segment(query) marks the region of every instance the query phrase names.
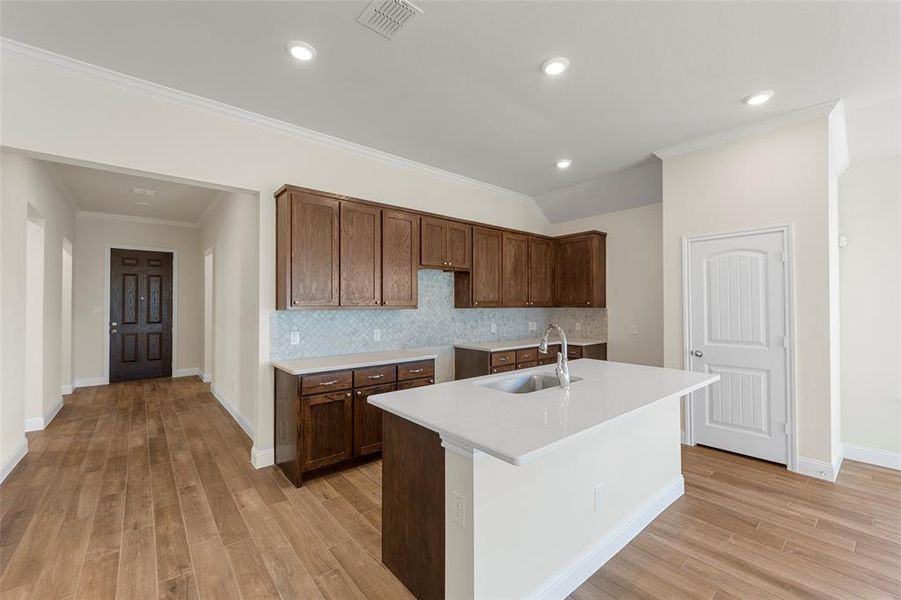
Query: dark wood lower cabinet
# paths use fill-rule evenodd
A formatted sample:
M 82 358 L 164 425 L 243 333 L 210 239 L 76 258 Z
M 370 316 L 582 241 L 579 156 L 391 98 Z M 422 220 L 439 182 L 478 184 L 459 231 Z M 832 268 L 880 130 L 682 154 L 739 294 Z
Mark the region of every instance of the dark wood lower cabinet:
M 462 348 L 455 348 L 455 380 L 500 373 L 556 363 L 556 356 L 560 349 L 560 344 L 549 345 L 548 354 L 543 354 L 537 351 L 537 347 L 526 347 L 517 349 L 492 352 Z M 607 354 L 607 343 L 581 346 L 582 345 L 568 345 L 568 361 L 583 358 L 606 360 Z
M 295 375 L 275 369 L 275 462 L 295 486 L 300 486 L 304 478 L 379 456 L 382 448 L 382 425 L 383 411 L 367 402 L 371 395 L 434 384 L 434 360 L 424 360 L 354 369 Z

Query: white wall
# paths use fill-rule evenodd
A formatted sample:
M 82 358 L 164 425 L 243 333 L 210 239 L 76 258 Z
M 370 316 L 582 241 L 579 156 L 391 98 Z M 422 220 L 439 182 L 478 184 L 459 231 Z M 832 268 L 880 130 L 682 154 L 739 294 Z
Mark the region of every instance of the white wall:
M 246 428 L 255 433 L 257 427 L 258 413 L 255 398 L 258 331 L 257 298 L 260 275 L 256 257 L 258 245 L 258 198 L 249 194 L 220 193 L 215 200 L 216 204 L 206 215 L 202 223 L 200 249 L 212 249 L 213 262 L 212 327 L 213 346 L 212 357 L 212 390 Z
M 833 412 L 830 386 L 829 223 L 829 165 L 828 124 L 825 115 L 801 124 L 665 159 L 663 165 L 664 360 L 666 367 L 683 368 L 681 243 L 684 236 L 741 230 L 775 224 L 792 223 L 794 228 L 795 308 L 794 312 L 795 372 L 799 456 L 831 463 L 833 456 Z
M 895 158 L 852 165 L 841 178 L 839 184 L 840 233 L 849 237 L 849 245 L 840 250 L 841 282 L 841 333 L 842 441 L 848 444 L 901 454 L 901 158 Z
M 25 374 L 25 409 L 26 431 L 41 429 L 44 410 L 44 326 L 45 298 L 44 289 L 45 267 L 45 236 L 43 219 L 31 214 L 26 227 L 25 306 Z
M 39 161 L 4 152 L 0 156 L 0 171 L 2 182 L 0 190 L 0 211 L 2 215 L 2 274 L 3 301 L 1 318 L 3 335 L 0 344 L 0 368 L 2 372 L 2 387 L 0 391 L 0 457 L 4 466 L 8 457 L 24 444 L 25 398 L 24 384 L 25 352 L 26 227 L 29 204 L 44 218 L 45 243 L 44 322 L 43 417 L 52 416 L 61 401 L 61 352 L 61 311 L 62 249 L 64 239 L 75 240 L 75 210 L 54 184 L 49 174 Z
M 62 263 L 61 320 L 61 358 L 60 377 L 62 393 L 71 393 L 73 384 L 72 369 L 72 321 L 73 311 L 74 263 L 73 248 L 70 240 L 64 240 L 63 247 Z
M 559 235 L 593 229 L 607 232 L 607 316 L 608 358 L 614 361 L 663 366 L 663 320 L 662 203 L 649 205 L 551 225 L 550 234 Z M 633 325 L 637 326 L 638 334 L 634 336 L 629 328 Z
M 108 303 L 108 275 L 105 271 L 109 247 L 174 249 L 177 254 L 177 287 L 172 303 L 178 308 L 173 328 L 176 338 L 172 350 L 176 357 L 176 369 L 199 369 L 202 365 L 202 293 L 203 285 L 200 246 L 200 230 L 195 228 L 102 217 L 80 213 L 77 219 L 77 239 L 75 244 L 74 327 L 74 377 L 78 385 L 95 384 L 104 378 L 109 359 L 104 344 L 108 336 L 108 325 L 104 306 Z
M 251 191 L 259 192 L 258 218 L 259 228 L 258 267 L 260 275 L 254 306 L 258 337 L 255 354 L 257 392 L 250 402 L 256 404 L 258 428 L 255 443 L 260 449 L 273 447 L 272 371 L 268 363 L 269 346 L 268 331 L 269 316 L 274 307 L 274 192 L 283 184 L 290 183 L 488 223 L 538 232 L 546 231 L 547 222 L 527 199 L 517 194 L 397 160 L 300 132 L 296 129 L 254 119 L 230 108 L 210 108 L 215 103 L 205 103 L 142 82 L 35 52 L 4 50 L 0 83 L 3 89 L 2 144 L 31 152 Z

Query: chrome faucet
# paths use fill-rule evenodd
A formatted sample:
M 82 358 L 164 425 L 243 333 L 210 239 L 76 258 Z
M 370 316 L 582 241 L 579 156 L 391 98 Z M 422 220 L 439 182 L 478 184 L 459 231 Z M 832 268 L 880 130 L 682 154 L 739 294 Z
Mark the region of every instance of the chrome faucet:
M 539 352 L 547 355 L 548 337 L 553 330 L 556 330 L 561 340 L 561 348 L 562 352 L 558 352 L 557 357 L 557 363 L 555 371 L 561 387 L 568 388 L 571 382 L 568 366 L 567 355 L 568 357 L 568 345 L 566 335 L 563 329 L 558 325 L 551 323 L 546 328 L 539 344 Z

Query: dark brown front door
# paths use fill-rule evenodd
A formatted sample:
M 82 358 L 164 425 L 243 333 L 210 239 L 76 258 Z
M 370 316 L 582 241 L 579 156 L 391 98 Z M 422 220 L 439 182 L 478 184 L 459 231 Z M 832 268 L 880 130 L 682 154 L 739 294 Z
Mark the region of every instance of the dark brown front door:
M 110 382 L 155 377 L 169 377 L 172 373 L 172 308 L 173 258 L 172 253 L 111 249 L 110 288 L 110 347 L 109 364 Z

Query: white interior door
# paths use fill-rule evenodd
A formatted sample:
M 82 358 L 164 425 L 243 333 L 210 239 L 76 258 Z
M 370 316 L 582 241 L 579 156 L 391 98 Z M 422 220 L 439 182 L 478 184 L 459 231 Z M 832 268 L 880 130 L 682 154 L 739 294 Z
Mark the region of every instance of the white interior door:
M 787 352 L 787 302 L 785 276 L 785 240 L 782 230 L 688 241 L 689 364 L 691 370 L 721 375 L 720 381 L 693 394 L 690 400 L 693 442 L 784 464 L 788 461 Z

